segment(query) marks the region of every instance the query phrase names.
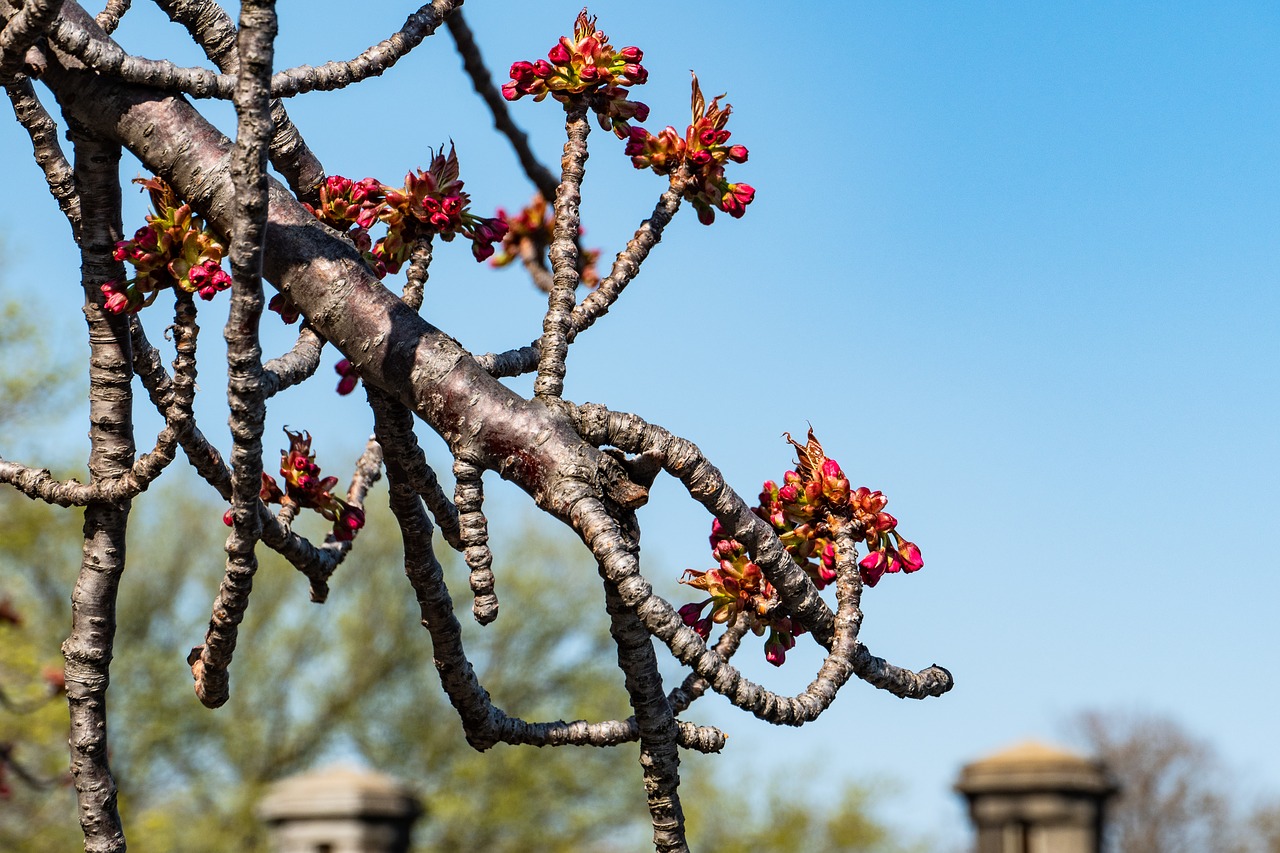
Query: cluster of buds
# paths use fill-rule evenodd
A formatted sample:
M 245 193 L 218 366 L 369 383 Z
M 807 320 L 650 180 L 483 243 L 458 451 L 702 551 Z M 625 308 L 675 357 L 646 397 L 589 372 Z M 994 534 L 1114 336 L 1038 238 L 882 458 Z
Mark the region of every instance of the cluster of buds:
M 752 562 L 743 545 L 726 534 L 718 520 L 713 520 L 710 541 L 718 566 L 708 571 L 686 570 L 680 582 L 709 593 L 710 597 L 702 601 L 688 604 L 678 609 L 682 621 L 705 639 L 709 637 L 712 623 L 729 623 L 740 613 L 747 612 L 754 616 L 752 629 L 758 636 L 770 631 L 765 647 L 767 660 L 775 665 L 782 665 L 786 652 L 795 646 L 795 636 L 803 631 L 782 609 L 775 589 L 763 575 L 759 566 Z
M 484 218 L 469 211 L 470 197 L 463 189 L 455 148 L 446 155 L 443 150 L 433 155 L 428 169 L 408 173 L 403 187 L 395 188 L 383 185 L 372 177 L 357 181 L 338 175 L 328 177 L 320 190 L 320 205 L 307 207 L 319 220 L 347 235 L 378 278 L 398 272 L 409 258 L 415 241 L 438 234 L 446 243 L 460 234 L 472 241 L 472 252 L 479 262 L 494 255 L 494 243 L 501 241 L 506 232 L 506 223 L 500 218 Z M 267 307 L 278 312 L 286 322 L 294 322 L 298 313 L 284 297 L 278 297 Z M 387 226 L 387 235 L 374 242 L 369 232 L 379 221 Z
M 683 197 L 692 202 L 701 223 L 712 224 L 716 209 L 740 219 L 756 194 L 754 188 L 744 183 L 730 183 L 725 176 L 726 162 L 744 163 L 748 157 L 747 147 L 738 144 L 728 145 L 731 134 L 725 127 L 732 110 L 730 105 L 720 106 L 721 94 L 707 104 L 695 74 L 692 83 L 692 122 L 682 137 L 671 125 L 654 136 L 639 126 L 630 129 L 625 151 L 637 169 L 649 168 L 661 175 L 673 175 L 682 165 L 689 175 L 683 186 Z
M 502 239 L 501 250 L 490 259 L 490 264 L 496 268 L 507 266 L 517 259 L 530 260 L 544 266 L 544 259 L 554 235 L 554 219 L 552 207 L 540 194 L 536 194 L 531 202 L 513 218 L 503 208 L 498 210 L 498 216 L 506 225 L 506 232 Z M 579 273 L 580 283 L 589 288 L 595 288 L 600 282 L 597 264 L 601 252 L 597 249 L 585 249 L 579 252 Z M 585 229 L 579 227 L 579 235 L 585 233 Z
M 320 203 L 316 208 L 306 203 L 306 208 L 319 219 L 334 229 L 345 232 L 353 226 L 366 231 L 376 222 L 384 196 L 384 189 L 378 181 L 370 177 L 357 181 L 341 176 L 328 176 L 319 189 Z
M 924 566 L 919 548 L 897 533 L 897 520 L 884 510 L 888 500 L 881 492 L 862 487 L 854 490 L 837 461 L 827 458 L 811 430 L 804 446 L 786 436 L 797 451 L 797 469 L 786 473 L 781 487 L 775 481 L 765 481 L 755 513 L 771 525 L 787 551 L 820 590 L 835 580 L 837 555 L 835 537 L 837 529 L 847 529 L 865 541 L 870 553 L 858 563 L 861 580 L 867 587 L 874 587 L 885 573 L 915 572 Z M 765 580 L 740 543 L 728 537 L 717 520 L 712 523 L 711 546 L 720 567 L 707 572 L 687 570 L 681 582 L 711 592 L 711 598 L 679 609 L 683 621 L 706 638 L 713 622 L 726 623 L 740 612 L 751 611 L 755 617 L 753 628 L 758 635 L 770 629 L 765 657 L 778 666 L 802 629 L 787 614 L 771 585 Z M 701 614 L 708 604 L 712 606 L 706 617 Z
M 135 270 L 135 277 L 125 281 L 108 281 L 100 287 L 105 297 L 105 309 L 113 313 L 134 313 L 153 302 L 162 289 L 176 287 L 207 300 L 231 286 L 231 278 L 220 266 L 227 248 L 192 210 L 189 204 L 180 202 L 171 187 L 160 177 L 133 180 L 150 192 L 154 212 L 146 216 L 146 225 L 136 231 L 132 239 L 117 242 L 113 254 L 116 261 L 127 261 Z
M 537 102 L 549 95 L 562 102 L 583 101 L 595 112 L 602 127 L 613 132 L 621 139 L 627 139 L 631 120 L 646 121 L 650 110 L 644 103 L 628 100 L 625 87 L 646 83 L 648 71 L 640 63 L 644 55 L 638 47 L 613 48 L 606 34 L 596 28 L 596 18 L 583 9 L 575 21 L 573 38 L 562 36 L 549 52 L 546 60 L 514 62 L 510 69 L 511 80 L 502 86 L 503 97 L 512 102 L 528 94 Z
M 316 510 L 325 518 L 333 522 L 333 537 L 339 541 L 351 541 L 366 522 L 364 511 L 334 496 L 331 491 L 338 482 L 336 477 L 321 477 L 321 471 L 311 450 L 311 436 L 306 432 L 296 433 L 285 428 L 285 432 L 290 440 L 290 448 L 282 450 L 280 471 L 284 484 L 283 490 L 272 476 L 263 471 L 260 497 L 266 504 L 279 504 Z M 232 513 L 229 509 L 223 519 L 229 527 L 232 523 Z
M 447 242 L 460 234 L 472 241 L 472 251 L 477 261 L 483 261 L 494 254 L 493 244 L 503 239 L 507 226 L 503 219 L 478 217 L 469 211 L 469 196 L 464 190 L 455 149 L 452 145 L 447 157 L 442 151 L 434 155 L 427 170 L 407 173 L 404 187 L 396 189 L 384 186 L 385 200 L 377 215 L 388 227 L 387 236 L 377 241 L 372 250 L 373 256 L 392 274 L 408 259 L 415 241 L 431 235 L 438 235 Z

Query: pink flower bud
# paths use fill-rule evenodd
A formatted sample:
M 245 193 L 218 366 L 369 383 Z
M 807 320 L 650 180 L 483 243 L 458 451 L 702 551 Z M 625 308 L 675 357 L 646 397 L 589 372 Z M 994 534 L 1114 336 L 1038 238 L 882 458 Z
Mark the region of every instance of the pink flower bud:
M 593 65 L 584 65 L 580 70 L 579 74 L 582 79 L 589 82 L 599 80 L 599 69 Z
M 707 602 L 705 601 L 701 603 L 690 603 L 680 607 L 678 611 L 683 623 L 687 626 L 692 627 L 698 622 L 701 617 L 702 612 Z
M 712 156 L 710 152 L 704 149 L 700 149 L 692 152 L 689 156 L 689 160 L 697 166 L 703 166 L 712 161 Z
M 886 532 L 895 529 L 898 523 L 896 518 L 887 512 L 881 512 L 876 515 L 875 526 L 876 530 L 880 532 Z
M 785 503 L 795 503 L 800 497 L 799 491 L 795 485 L 791 483 L 787 483 L 778 490 L 779 499 Z
M 903 563 L 903 568 L 906 573 L 912 573 L 922 568 L 923 564 L 922 556 L 919 548 L 913 543 L 903 540 L 898 547 L 898 551 Z
M 748 158 L 748 150 L 745 146 L 739 145 L 734 145 L 729 149 L 728 154 L 729 158 L 735 162 L 740 163 L 746 162 Z
M 516 82 L 512 81 L 504 84 L 501 88 L 502 94 L 505 99 L 509 101 L 514 101 L 520 98 L 525 93 L 520 91 Z
M 230 508 L 223 514 L 223 523 L 227 526 L 233 526 L 234 522 L 234 512 L 232 508 Z
M 874 587 L 883 575 L 888 567 L 888 561 L 883 553 L 876 551 L 863 558 L 859 563 L 861 577 L 864 584 L 869 587 Z
M 511 65 L 509 75 L 514 80 L 521 81 L 533 77 L 533 66 L 531 62 L 521 60 L 516 62 Z
M 643 122 L 647 120 L 650 114 L 650 109 L 648 105 L 642 102 L 634 102 L 634 108 L 635 118 L 639 121 Z
M 617 52 L 624 60 L 630 63 L 639 63 L 643 58 L 643 53 L 640 48 L 633 46 L 626 46 Z
M 473 255 L 478 262 L 482 262 L 492 256 L 495 252 L 495 248 L 491 243 L 482 241 L 473 241 L 472 246 Z
M 571 60 L 571 53 L 564 44 L 565 40 L 562 36 L 560 43 L 558 43 L 549 51 L 548 56 L 549 61 L 556 65 L 567 65 Z

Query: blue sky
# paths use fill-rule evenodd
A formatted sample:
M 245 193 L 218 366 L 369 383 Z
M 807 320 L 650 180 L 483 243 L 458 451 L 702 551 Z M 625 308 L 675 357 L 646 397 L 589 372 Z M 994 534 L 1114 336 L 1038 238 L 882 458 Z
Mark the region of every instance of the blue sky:
M 794 7 L 657 1 L 594 7 L 615 45 L 641 45 L 652 78 L 636 96 L 653 107 L 650 128 L 688 123 L 688 69 L 696 69 L 709 95 L 727 90 L 735 111 L 729 127 L 752 156 L 730 174 L 759 191 L 745 218 L 704 228 L 685 210 L 616 308 L 571 351 L 566 396 L 635 412 L 695 441 L 746 497 L 791 464 L 781 432 L 803 433 L 808 422 L 855 482 L 884 490 L 904 532 L 924 549 L 925 571 L 888 580 L 866 595 L 863 639 L 876 653 L 916 669 L 936 661 L 956 673 L 957 690 L 942 699 L 909 704 L 854 683 L 819 722 L 800 731 L 771 729 L 711 698 L 694 716 L 724 726 L 732 736 L 724 763 L 821 785 L 845 778 L 897 780 L 882 809 L 894 822 L 951 843 L 964 835 L 963 815 L 948 787 L 962 763 L 1023 737 L 1062 739 L 1062 720 L 1083 708 L 1143 709 L 1172 716 L 1222 750 L 1246 795 L 1280 789 L 1274 603 L 1280 599 L 1276 327 L 1280 317 L 1280 11 L 1268 3 L 811 3 Z M 381 78 L 342 93 L 301 96 L 290 111 L 330 172 L 394 182 L 452 138 L 477 208 L 519 207 L 531 193 L 441 35 Z M 15 199 L 1 214 L 7 291 L 38 292 L 37 306 L 79 334 L 76 257 L 48 249 L 67 232 L 15 125 L 0 135 Z M 514 272 L 479 269 L 461 243 L 436 253 L 425 314 L 477 352 L 521 344 L 538 336 L 545 300 Z M 400 26 L 407 5 L 284 2 L 280 65 L 351 55 Z M 595 132 L 584 192 L 585 241 L 612 256 L 662 191 L 661 179 L 632 170 L 615 139 Z M 497 75 L 513 60 L 541 56 L 578 12 L 574 3 L 468 5 L 467 14 Z M 708 568 L 707 517 L 668 482 L 643 512 L 648 572 L 668 589 L 683 568 Z M 273 424 L 309 427 L 322 454 L 352 453 L 370 427 L 356 400 L 336 401 L 325 378 L 273 411 Z M 139 5 L 118 34 L 126 48 L 152 56 L 181 39 L 151 6 Z M 563 133 L 556 105 L 520 102 L 512 108 L 546 162 L 557 162 Z M 799 653 L 777 672 L 748 652 L 750 674 L 793 693 L 811 678 L 818 656 Z M 521 518 L 525 498 L 494 483 L 500 513 Z M 220 386 L 213 345 L 201 375 L 211 398 Z M 203 419 L 211 435 L 226 415 L 209 399 Z M 205 314 L 206 344 L 217 338 L 217 306 Z M 143 199 L 127 195 L 140 225 Z

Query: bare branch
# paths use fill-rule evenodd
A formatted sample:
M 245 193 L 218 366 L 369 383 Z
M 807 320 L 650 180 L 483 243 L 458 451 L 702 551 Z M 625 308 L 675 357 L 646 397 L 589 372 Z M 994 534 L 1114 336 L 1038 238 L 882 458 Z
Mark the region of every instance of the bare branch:
M 516 125 L 511 117 L 506 101 L 494 83 L 470 29 L 460 8 L 448 17 L 447 25 L 475 89 L 489 108 L 493 116 L 495 128 L 509 140 L 525 173 L 545 199 L 553 199 L 557 193 L 558 181 L 547 167 L 537 160 L 529 144 L 527 134 Z
M 238 626 L 246 609 L 258 563 L 254 550 L 262 532 L 259 493 L 262 487 L 262 435 L 266 412 L 258 326 L 264 303 L 261 278 L 263 245 L 267 215 L 267 146 L 271 133 L 269 86 L 277 27 L 274 0 L 243 0 L 237 49 L 240 59 L 235 97 L 238 125 L 232 170 L 235 193 L 230 252 L 233 280 L 231 306 L 225 332 L 228 354 L 228 396 L 232 437 L 232 530 L 226 543 L 226 569 L 198 661 L 193 664 L 196 694 L 207 707 L 219 707 L 229 698 L 227 669 L 236 645 Z
M 26 0 L 0 32 L 0 80 L 9 81 L 19 72 L 28 51 L 48 30 L 59 14 L 63 0 Z
M 678 181 L 674 178 L 671 187 L 661 195 L 650 217 L 643 221 L 622 252 L 618 254 L 608 277 L 572 311 L 565 333 L 568 344 L 607 312 L 627 285 L 634 279 L 651 250 L 661 239 L 663 231 L 678 210 L 682 196 Z M 541 341 L 528 346 L 498 354 L 487 354 L 477 359 L 483 368 L 496 377 L 521 375 L 535 369 L 539 362 Z M 537 272 L 532 267 L 530 271 L 537 280 Z M 678 180 L 686 180 L 682 173 Z
M 453 467 L 456 482 L 454 503 L 458 512 L 460 539 L 464 547 L 464 558 L 470 570 L 470 586 L 474 595 L 473 614 L 477 622 L 483 625 L 491 623 L 498 616 L 498 601 L 494 588 L 495 579 L 492 569 L 492 554 L 488 546 L 488 522 L 482 510 L 483 498 L 482 467 L 458 457 Z
M 71 226 L 74 239 L 79 242 L 81 216 L 80 201 L 76 191 L 71 167 L 64 155 L 58 141 L 58 126 L 41 104 L 29 80 L 22 78 L 6 84 L 6 90 L 18 121 L 27 131 L 32 141 L 35 160 L 44 173 L 51 193 Z
M 237 77 L 233 74 L 218 74 L 202 68 L 181 67 L 164 60 L 151 60 L 128 55 L 114 42 L 97 38 L 88 25 L 82 9 L 78 14 L 65 16 L 53 23 L 49 33 L 60 48 L 99 74 L 165 91 L 180 92 L 195 98 L 233 99 Z M 316 67 L 299 66 L 279 72 L 270 79 L 270 96 L 276 98 L 285 98 L 311 91 L 340 89 L 385 72 L 435 31 L 447 16 L 460 4 L 459 0 L 434 0 L 410 15 L 400 30 L 348 61 L 331 61 Z M 67 0 L 68 6 L 74 5 L 73 0 Z
M 118 27 L 121 18 L 131 8 L 131 0 L 109 0 L 104 10 L 95 17 L 95 21 L 108 36 Z
M 115 606 L 120 577 L 125 567 L 125 535 L 130 503 L 96 503 L 86 507 L 82 568 L 72 596 L 72 630 L 62 647 L 71 723 L 71 772 L 75 782 L 86 853 L 123 853 L 126 847 L 117 805 L 117 786 L 110 770 L 106 705 L 116 621 Z M 90 343 L 90 480 L 118 477 L 128 471 L 134 455 L 132 411 L 130 338 L 126 318 L 104 311 L 101 284 L 123 276 L 122 265 L 111 256 L 122 231 L 118 175 L 120 148 L 77 133 L 73 138 L 75 150 L 74 172 L 85 218 L 81 244 L 83 282 Z
M 238 71 L 239 59 L 236 47 L 236 29 L 230 17 L 215 0 L 157 0 L 157 5 L 174 21 L 184 26 L 214 64 L 225 74 L 234 75 Z M 271 116 L 274 126 L 270 151 L 271 162 L 284 177 L 293 191 L 301 198 L 311 201 L 318 199 L 318 188 L 325 178 L 324 170 L 289 117 L 281 101 L 276 98 L 271 101 Z

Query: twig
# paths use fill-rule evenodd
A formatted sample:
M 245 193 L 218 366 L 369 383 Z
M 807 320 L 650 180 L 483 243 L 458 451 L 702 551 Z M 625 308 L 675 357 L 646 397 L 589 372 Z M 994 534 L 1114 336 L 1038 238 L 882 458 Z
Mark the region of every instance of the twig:
M 97 38 L 85 20 L 75 20 L 69 15 L 54 22 L 49 32 L 57 46 L 100 74 L 166 91 L 180 92 L 195 98 L 234 99 L 237 75 L 218 74 L 202 68 L 181 67 L 167 61 L 145 59 L 129 55 L 111 40 Z M 410 15 L 400 30 L 348 61 L 331 61 L 315 67 L 304 65 L 278 72 L 270 78 L 270 97 L 284 98 L 316 90 L 337 90 L 385 72 L 435 31 L 447 16 L 460 4 L 460 0 L 434 0 Z
M 6 84 L 6 90 L 18 121 L 26 130 L 31 138 L 35 160 L 43 171 L 51 193 L 71 226 L 73 237 L 78 242 L 80 238 L 81 220 L 80 201 L 75 186 L 71 167 L 62 151 L 58 141 L 58 127 L 40 102 L 30 81 L 24 77 Z
M 470 77 L 476 91 L 486 103 L 493 116 L 495 128 L 509 140 L 527 176 L 545 199 L 554 199 L 557 189 L 558 181 L 547 167 L 537 160 L 530 147 L 527 134 L 516 125 L 511 117 L 506 101 L 494 83 L 471 31 L 460 8 L 447 19 L 447 26 L 463 61 L 464 69 Z
M 482 468 L 459 457 L 454 463 L 453 470 L 456 482 L 454 503 L 458 512 L 461 542 L 464 547 L 464 557 L 469 569 L 469 582 L 474 596 L 473 616 L 480 625 L 490 624 L 497 617 L 499 604 L 494 588 L 495 581 L 492 569 L 492 554 L 488 545 L 488 523 L 482 509 L 483 499 Z

